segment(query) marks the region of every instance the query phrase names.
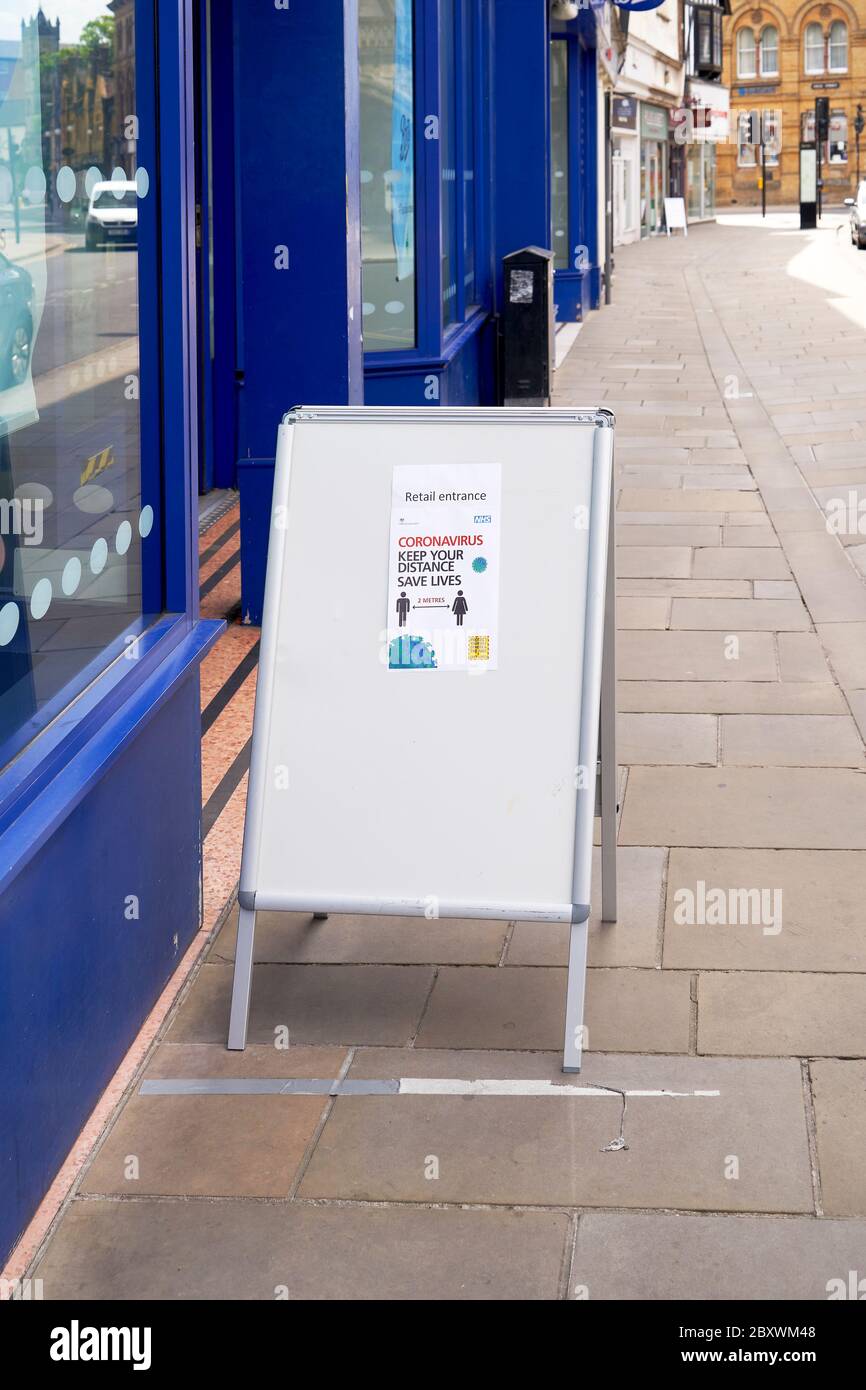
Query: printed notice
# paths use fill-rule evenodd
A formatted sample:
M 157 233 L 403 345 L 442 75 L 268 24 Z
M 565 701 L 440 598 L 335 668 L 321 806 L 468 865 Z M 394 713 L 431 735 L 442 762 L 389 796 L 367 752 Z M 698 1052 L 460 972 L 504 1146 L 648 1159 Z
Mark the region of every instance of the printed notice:
M 497 464 L 470 464 L 437 466 L 405 464 L 393 467 L 387 627 L 389 668 L 393 670 L 488 670 L 497 668 L 501 505 L 501 466 Z

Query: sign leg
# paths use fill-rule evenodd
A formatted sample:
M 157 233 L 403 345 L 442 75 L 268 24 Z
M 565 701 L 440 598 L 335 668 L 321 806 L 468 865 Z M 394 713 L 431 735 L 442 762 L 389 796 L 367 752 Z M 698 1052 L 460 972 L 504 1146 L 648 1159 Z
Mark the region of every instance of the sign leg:
M 251 988 L 255 930 L 255 911 L 240 907 L 239 912 L 228 1040 L 227 1047 L 231 1050 L 244 1050 L 246 1045 Z
M 588 936 L 588 921 L 571 925 L 566 1004 L 566 1016 L 563 1067 L 564 1072 L 575 1073 L 580 1071 L 584 1034 L 583 1020 Z
M 600 711 L 601 824 L 602 921 L 615 922 L 617 917 L 617 881 L 616 864 L 617 840 L 616 680 L 615 521 L 612 501 L 608 547 Z

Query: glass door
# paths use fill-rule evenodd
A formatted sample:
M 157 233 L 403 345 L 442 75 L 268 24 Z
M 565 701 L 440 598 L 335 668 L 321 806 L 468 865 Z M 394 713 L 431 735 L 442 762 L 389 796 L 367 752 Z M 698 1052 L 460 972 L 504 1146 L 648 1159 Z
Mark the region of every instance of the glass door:
M 240 338 L 236 321 L 234 159 L 234 76 L 231 58 L 232 8 L 211 0 L 197 0 L 194 6 L 196 149 L 195 179 L 197 322 L 199 384 L 199 491 L 236 486 L 237 399 L 243 378 L 239 350 Z

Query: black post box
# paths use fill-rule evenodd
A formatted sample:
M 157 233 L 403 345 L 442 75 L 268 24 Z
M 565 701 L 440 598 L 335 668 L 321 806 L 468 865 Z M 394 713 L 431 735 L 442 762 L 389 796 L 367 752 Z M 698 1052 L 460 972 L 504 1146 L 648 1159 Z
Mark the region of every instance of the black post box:
M 504 279 L 504 300 L 501 317 L 502 345 L 502 404 L 506 406 L 544 406 L 550 404 L 555 359 L 554 252 L 530 245 L 507 256 L 503 259 Z

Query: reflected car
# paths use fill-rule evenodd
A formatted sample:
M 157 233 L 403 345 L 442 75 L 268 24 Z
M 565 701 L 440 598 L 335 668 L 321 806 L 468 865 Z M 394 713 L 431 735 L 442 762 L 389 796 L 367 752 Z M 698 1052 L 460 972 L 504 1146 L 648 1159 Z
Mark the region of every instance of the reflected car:
M 33 341 L 33 320 L 32 315 L 33 281 L 27 270 L 10 262 L 0 251 L 0 390 L 19 385 L 27 378 L 31 360 Z
M 844 200 L 845 206 L 850 207 L 850 231 L 852 243 L 862 249 L 866 250 L 866 179 L 859 184 L 856 198 L 848 198 Z
M 135 181 L 109 180 L 95 183 L 91 192 L 85 222 L 85 241 L 87 250 L 92 251 L 113 244 L 137 244 L 137 211 L 138 197 Z

